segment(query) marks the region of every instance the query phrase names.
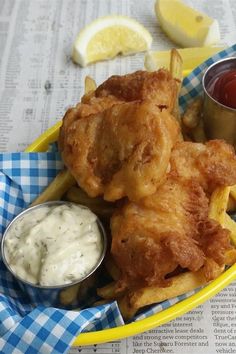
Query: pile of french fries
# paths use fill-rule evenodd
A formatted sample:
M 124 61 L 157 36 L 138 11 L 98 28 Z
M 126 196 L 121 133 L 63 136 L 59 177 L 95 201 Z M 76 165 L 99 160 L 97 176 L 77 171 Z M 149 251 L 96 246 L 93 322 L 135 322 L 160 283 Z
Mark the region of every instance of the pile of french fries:
M 156 286 L 143 287 L 137 290 L 129 290 L 125 292 L 119 291 L 117 284 L 120 274 L 119 270 L 113 260 L 111 254 L 108 254 L 105 259 L 105 267 L 112 280 L 105 286 L 96 290 L 101 299 L 95 305 L 112 301 L 117 300 L 122 314 L 125 320 L 131 319 L 139 310 L 148 305 L 161 302 L 183 294 L 207 284 L 202 269 L 196 272 L 186 271 L 170 278 L 171 282 L 170 286 L 163 288 Z M 43 202 L 62 199 L 84 205 L 89 208 L 102 219 L 109 220 L 114 210 L 114 203 L 105 202 L 101 197 L 97 198 L 91 198 L 83 191 L 78 187 L 75 180 L 68 170 L 65 169 L 59 173 L 51 183 L 44 191 L 32 204 L 35 205 Z M 235 248 L 225 254 L 225 265 L 218 268 L 218 275 L 224 271 L 226 266 L 231 265 L 236 262 L 236 224 L 227 213 L 236 211 L 236 186 L 219 188 L 214 191 L 210 199 L 209 217 L 219 222 L 222 226 L 230 231 L 231 243 Z M 181 121 L 177 100 L 173 113 L 177 119 L 182 122 L 183 132 L 190 140 L 202 142 L 206 141 L 201 115 L 202 105 L 201 99 L 196 99 L 186 111 Z M 61 292 L 60 300 L 63 305 L 69 305 L 75 301 L 84 292 L 80 285 L 75 285 Z M 177 51 L 172 50 L 170 70 L 174 78 L 176 78 L 180 90 L 182 79 L 182 61 Z M 90 93 L 96 89 L 96 83 L 90 77 L 86 77 L 85 82 L 85 93 Z M 88 281 L 90 286 L 94 284 L 94 279 Z M 83 288 L 87 286 L 87 284 L 83 284 Z

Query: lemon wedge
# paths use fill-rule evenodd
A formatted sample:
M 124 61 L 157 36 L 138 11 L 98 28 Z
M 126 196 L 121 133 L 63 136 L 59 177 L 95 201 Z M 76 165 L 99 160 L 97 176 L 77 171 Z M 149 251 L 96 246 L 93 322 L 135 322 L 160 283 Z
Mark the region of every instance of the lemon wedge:
M 193 47 L 210 46 L 219 43 L 220 39 L 219 25 L 217 21 L 202 13 L 193 9 L 185 4 L 180 0 L 156 0 L 155 7 L 156 15 L 161 27 L 168 36 L 176 43 L 184 47 Z
M 102 60 L 105 60 L 113 58 L 118 54 L 127 55 L 147 50 L 151 47 L 152 37 L 148 30 L 143 25 L 131 18 L 124 16 L 112 15 L 99 18 L 88 25 L 79 33 L 74 43 L 72 57 L 73 61 L 83 67 L 90 63 Z
M 177 49 L 183 61 L 183 72 L 184 76 L 189 74 L 189 72 L 213 55 L 226 48 L 222 47 L 201 47 L 191 48 Z M 145 55 L 144 65 L 147 71 L 154 71 L 164 67 L 169 69 L 171 51 L 170 50 L 166 51 L 151 51 Z

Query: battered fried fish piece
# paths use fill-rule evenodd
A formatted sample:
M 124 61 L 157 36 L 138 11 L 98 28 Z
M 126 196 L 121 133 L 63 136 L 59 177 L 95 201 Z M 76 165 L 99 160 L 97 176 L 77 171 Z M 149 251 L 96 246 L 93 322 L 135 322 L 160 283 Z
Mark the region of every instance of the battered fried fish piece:
M 112 76 L 102 84 L 93 92 L 86 94 L 81 98 L 81 102 L 76 105 L 76 107 L 68 109 L 64 117 L 60 140 L 63 142 L 67 128 L 76 120 L 90 116 L 90 115 L 100 113 L 116 104 L 120 104 L 126 102 L 149 100 L 153 101 L 160 109 L 166 108 L 171 112 L 175 104 L 178 87 L 176 82 L 168 71 L 164 69 L 155 72 L 139 71 L 134 72 L 134 73 L 121 76 Z
M 110 108 L 97 114 L 93 114 L 81 119 L 75 120 L 69 125 L 64 125 L 63 136 L 60 140 L 60 146 L 63 160 L 81 187 L 92 197 L 104 194 L 104 199 L 114 201 L 126 196 L 131 200 L 137 200 L 147 195 L 154 193 L 165 177 L 170 158 L 171 150 L 179 135 L 179 126 L 177 122 L 167 110 L 159 110 L 153 102 L 147 100 L 142 102 L 136 101 L 114 105 Z
M 178 142 L 172 150 L 170 162 L 172 173 L 184 178 L 197 180 L 207 193 L 212 193 L 215 188 L 221 186 L 229 186 L 236 183 L 236 158 L 233 146 L 228 144 L 222 140 L 211 140 L 204 144 L 200 143 L 186 142 Z
M 208 199 L 201 186 L 196 182 L 175 177 L 169 177 L 165 183 L 159 187 L 156 193 L 143 199 L 136 203 L 129 202 L 114 214 L 111 221 L 112 241 L 111 252 L 122 274 L 119 283 L 120 289 L 128 287 L 137 287 L 156 284 L 163 287 L 169 285 L 169 280 L 165 277 L 179 267 L 195 271 L 205 265 L 205 275 L 208 280 L 214 279 L 215 268 L 223 264 L 225 251 L 230 248 L 229 231 L 223 228 L 216 222 L 208 218 Z
M 166 109 L 171 112 L 174 107 L 178 89 L 175 78 L 173 79 L 169 71 L 161 69 L 155 72 L 139 71 L 123 76 L 112 76 L 96 89 L 95 94 L 96 97 L 107 97 L 111 96 L 121 101 L 129 102 L 134 101 L 151 100 L 161 109 Z
M 154 194 L 146 197 L 135 203 L 127 202 L 125 206 L 116 212 L 111 220 L 112 240 L 112 253 L 121 271 L 120 288 L 157 284 L 161 286 L 168 285 L 166 277 L 178 267 L 186 268 L 194 272 L 203 267 L 207 280 L 212 280 L 219 274 L 218 270 L 224 263 L 225 252 L 230 249 L 229 231 L 222 228 L 220 224 L 208 218 L 209 210 L 209 195 L 218 186 L 232 185 L 236 183 L 236 159 L 233 150 L 229 145 L 222 141 L 214 140 L 204 144 L 185 142 L 177 143 L 171 153 L 171 169 L 167 178 Z
M 59 146 L 64 162 L 81 187 L 92 197 L 103 195 L 106 200 L 114 201 L 127 195 L 131 200 L 136 200 L 154 192 L 165 176 L 172 147 L 180 136 L 180 130 L 178 125 L 170 114 L 174 106 L 177 93 L 177 85 L 175 81 L 167 70 L 163 69 L 155 72 L 138 71 L 132 74 L 121 76 L 112 76 L 94 91 L 83 96 L 81 102 L 75 108 L 69 109 L 65 115 L 59 138 Z
M 88 93 L 82 97 L 82 102 L 77 104 L 76 107 L 68 109 L 63 119 L 63 125 L 60 130 L 59 143 L 59 147 L 64 148 L 64 143 L 65 145 L 67 140 L 64 138 L 73 125 L 73 123 L 80 119 L 88 117 L 92 115 L 100 113 L 116 104 L 121 103 L 115 97 L 109 96 L 102 98 L 96 98 L 92 92 L 92 94 Z

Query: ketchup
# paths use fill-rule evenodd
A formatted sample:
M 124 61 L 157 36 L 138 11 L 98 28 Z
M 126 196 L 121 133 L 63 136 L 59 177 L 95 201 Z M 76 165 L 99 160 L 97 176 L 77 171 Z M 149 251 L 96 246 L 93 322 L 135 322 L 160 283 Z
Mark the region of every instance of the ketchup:
M 220 74 L 215 78 L 212 79 L 209 84 L 207 90 L 212 97 L 214 99 L 220 103 L 231 108 L 235 108 L 236 110 L 236 69 L 234 70 L 229 70 L 225 71 Z

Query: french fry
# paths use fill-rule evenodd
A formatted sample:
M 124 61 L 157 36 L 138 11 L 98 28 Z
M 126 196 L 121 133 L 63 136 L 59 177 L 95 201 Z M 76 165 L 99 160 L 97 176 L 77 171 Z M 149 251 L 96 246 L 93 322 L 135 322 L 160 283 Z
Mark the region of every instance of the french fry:
M 80 285 L 81 284 L 76 284 L 72 286 L 65 289 L 61 291 L 59 296 L 60 300 L 60 303 L 65 306 L 71 304 L 76 300 L 78 292 Z
M 171 51 L 170 62 L 170 71 L 172 75 L 172 77 L 176 80 L 177 84 L 177 95 L 175 104 L 172 114 L 173 112 L 173 114 L 180 123 L 180 118 L 179 105 L 178 101 L 179 99 L 179 95 L 181 87 L 183 76 L 182 71 L 183 73 L 183 62 L 181 57 L 179 53 L 176 49 L 172 49 Z
M 90 92 L 95 91 L 96 87 L 96 83 L 94 79 L 93 80 L 90 76 L 86 76 L 85 79 L 85 94 L 88 94 Z
M 230 193 L 227 206 L 227 212 L 235 212 L 236 210 L 236 201 L 231 195 Z
M 219 187 L 213 192 L 210 199 L 209 212 L 209 218 L 211 218 L 217 221 L 222 225 L 224 225 L 226 214 L 227 207 L 230 190 L 230 187 Z
M 61 198 L 69 188 L 76 184 L 76 182 L 74 178 L 69 171 L 65 169 L 65 170 L 61 171 L 39 196 L 32 202 L 31 206 L 32 206 L 49 201 L 51 201 L 60 200 Z
M 122 314 L 125 320 L 128 320 L 132 318 L 138 310 L 148 305 L 151 305 L 155 303 L 159 303 L 164 301 L 186 293 L 190 291 L 194 290 L 208 283 L 205 277 L 204 273 L 204 269 L 201 269 L 196 272 L 190 272 L 190 271 L 171 277 L 171 285 L 167 287 L 150 286 L 139 289 L 138 290 L 129 292 L 117 300 Z M 219 276 L 224 270 L 226 266 L 217 266 L 214 271 L 216 272 L 215 277 Z M 227 255 L 227 259 L 228 263 L 233 262 L 235 258 L 236 252 L 232 252 Z
M 139 309 L 135 308 L 132 306 L 130 304 L 128 295 L 125 295 L 117 300 L 118 306 L 124 320 L 128 320 L 132 318 L 138 310 Z
M 236 185 L 232 186 L 230 188 L 230 195 L 235 201 L 236 199 Z
M 204 264 L 203 270 L 204 268 L 204 273 L 207 279 L 210 280 L 216 279 L 225 269 L 225 264 L 219 265 L 214 259 L 207 257 L 206 258 Z
M 97 294 L 102 298 L 107 300 L 112 299 L 113 299 L 117 298 L 118 294 L 117 292 L 117 288 L 116 284 L 118 284 L 114 281 L 101 288 L 97 288 Z
M 232 244 L 236 247 L 236 224 L 234 220 L 228 215 L 226 211 L 228 207 L 228 202 L 232 187 L 220 187 L 215 190 L 212 195 L 210 200 L 209 217 L 219 222 L 222 226 L 230 231 L 230 239 Z M 236 262 L 236 250 L 233 249 L 226 252 L 225 257 L 225 265 L 231 265 Z
M 114 211 L 114 204 L 109 202 L 104 201 L 101 197 L 93 198 L 89 197 L 83 190 L 78 187 L 74 186 L 73 186 L 66 192 L 65 197 L 65 199 L 69 201 L 84 205 L 91 209 L 94 213 L 102 217 L 106 217 L 107 218 L 111 216 Z
M 182 119 L 183 123 L 187 128 L 192 129 L 197 127 L 200 122 L 201 117 L 202 105 L 202 98 L 197 98 L 189 105 L 184 114 Z
M 164 288 L 156 286 L 151 286 L 142 288 L 134 292 L 129 295 L 129 301 L 132 306 L 137 309 L 147 305 L 164 301 L 180 295 L 197 288 L 207 283 L 204 275 L 202 269 L 194 273 L 192 272 L 186 272 L 170 278 L 172 282 L 170 286 Z
M 66 193 L 69 188 L 77 184 L 74 178 L 68 170 L 64 170 L 59 173 L 44 191 L 35 199 L 31 205 L 32 206 L 49 201 L 60 200 L 62 196 Z M 95 90 L 96 88 L 96 84 L 94 80 L 89 76 L 85 76 L 85 93 L 88 93 Z
M 236 263 L 236 249 L 232 249 L 228 251 L 227 251 L 225 255 L 225 264 L 229 266 L 234 265 L 232 264 Z
M 236 224 L 234 220 L 226 213 L 224 219 L 222 226 L 230 231 L 230 238 L 232 243 L 236 248 Z
M 174 79 L 178 80 L 178 86 L 179 92 L 180 90 L 183 77 L 182 71 L 183 72 L 182 68 L 183 66 L 183 62 L 181 57 L 177 49 L 173 48 L 171 51 L 170 62 L 170 71 Z
M 129 319 L 140 309 L 145 306 L 164 301 L 183 294 L 187 292 L 195 289 L 201 286 L 206 284 L 207 282 L 203 273 L 203 270 L 200 270 L 194 273 L 190 272 L 182 273 L 178 275 L 171 278 L 172 282 L 170 286 L 162 288 L 163 287 L 153 286 L 145 287 L 129 293 L 118 301 L 122 315 L 127 319 Z

